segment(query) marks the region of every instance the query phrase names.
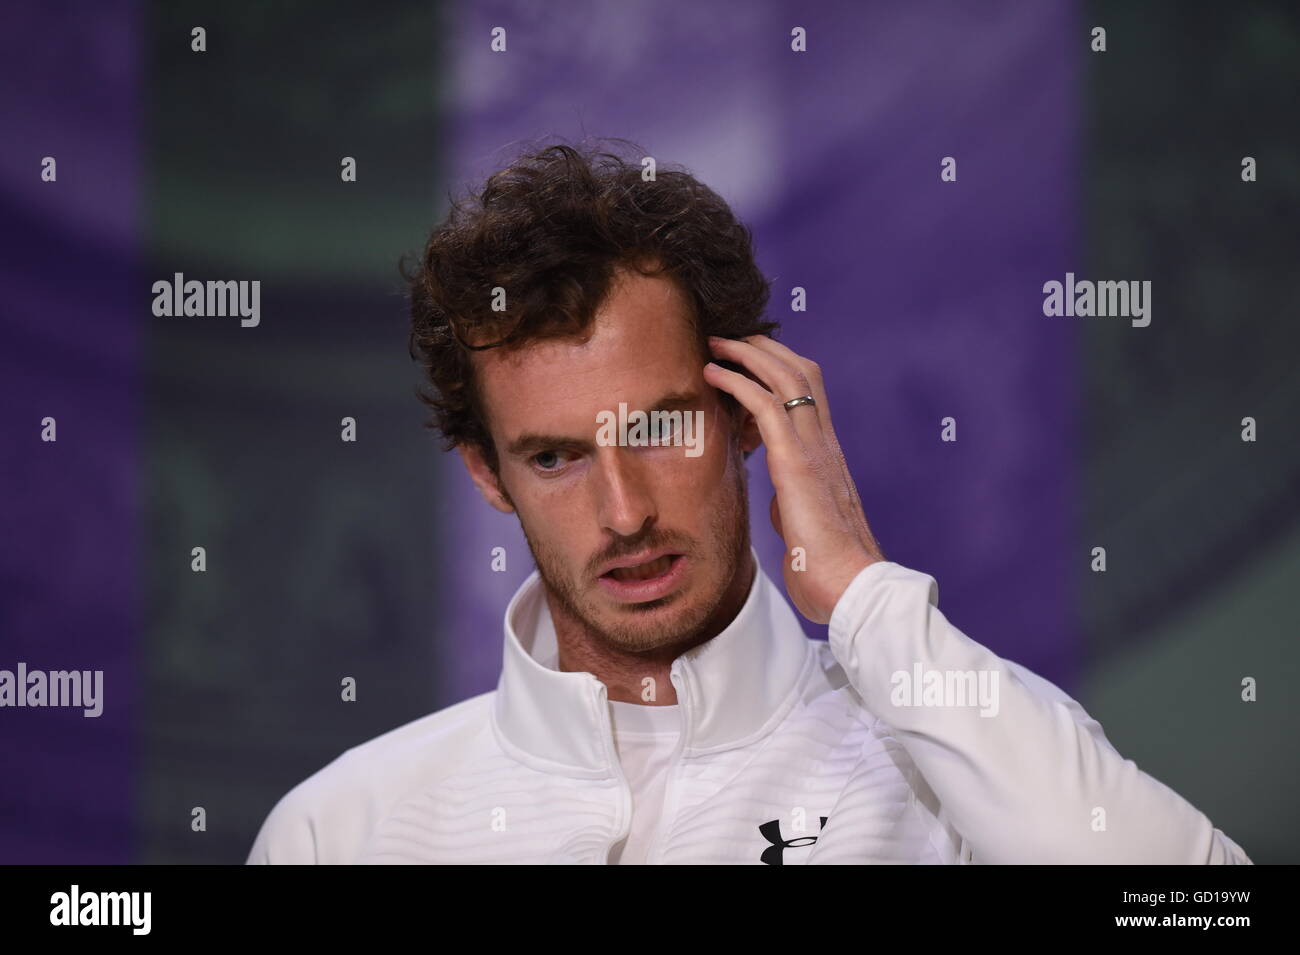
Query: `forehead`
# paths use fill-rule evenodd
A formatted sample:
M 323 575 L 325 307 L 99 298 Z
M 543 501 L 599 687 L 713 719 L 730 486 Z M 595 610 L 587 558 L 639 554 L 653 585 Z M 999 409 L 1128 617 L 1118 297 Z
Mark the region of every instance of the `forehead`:
M 527 431 L 578 436 L 594 431 L 597 411 L 616 410 L 619 402 L 649 410 L 650 405 L 671 391 L 700 390 L 704 360 L 685 296 L 675 282 L 664 276 L 647 277 L 634 272 L 620 271 L 596 314 L 587 339 L 551 339 L 533 342 L 511 352 L 486 351 L 475 354 L 476 378 L 495 441 L 508 441 Z

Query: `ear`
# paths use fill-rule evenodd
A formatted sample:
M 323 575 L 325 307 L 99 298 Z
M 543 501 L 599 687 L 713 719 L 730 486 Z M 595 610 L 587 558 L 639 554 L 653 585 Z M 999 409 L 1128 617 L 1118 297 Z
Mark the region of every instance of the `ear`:
M 471 478 L 485 500 L 496 509 L 504 513 L 514 513 L 514 508 L 501 487 L 498 475 L 489 467 L 480 446 L 468 444 L 458 444 L 457 448 Z

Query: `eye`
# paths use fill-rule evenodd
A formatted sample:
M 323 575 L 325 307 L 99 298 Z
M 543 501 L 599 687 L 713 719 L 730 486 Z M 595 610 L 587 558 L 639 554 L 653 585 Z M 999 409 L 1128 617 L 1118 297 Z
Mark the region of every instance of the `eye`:
M 546 450 L 535 455 L 531 458 L 531 462 L 536 469 L 543 472 L 554 472 L 560 470 L 566 462 L 564 452 L 555 450 Z

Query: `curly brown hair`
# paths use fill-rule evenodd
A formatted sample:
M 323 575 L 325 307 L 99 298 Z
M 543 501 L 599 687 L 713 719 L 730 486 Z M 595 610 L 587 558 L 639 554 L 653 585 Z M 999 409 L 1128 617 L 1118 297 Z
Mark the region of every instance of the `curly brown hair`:
M 516 349 L 539 339 L 580 336 L 589 328 L 619 265 L 648 275 L 668 274 L 686 294 L 703 356 L 707 356 L 706 336 L 737 337 L 775 332 L 779 323 L 763 320 L 770 285 L 755 263 L 751 234 L 721 197 L 680 167 L 657 168 L 653 182 L 643 180 L 640 155 L 628 160 L 614 151 L 557 144 L 524 155 L 488 178 L 480 192 L 452 202 L 446 218 L 432 231 L 416 269 L 402 269 L 410 288 L 411 313 L 410 354 L 423 364 L 432 387 L 418 395 L 434 412 L 429 425 L 443 433 L 448 451 L 460 444 L 477 445 L 494 471 L 498 462 L 474 381 L 472 352 L 489 348 Z M 507 289 L 506 311 L 492 311 L 493 288 Z M 625 140 L 604 140 L 630 146 Z

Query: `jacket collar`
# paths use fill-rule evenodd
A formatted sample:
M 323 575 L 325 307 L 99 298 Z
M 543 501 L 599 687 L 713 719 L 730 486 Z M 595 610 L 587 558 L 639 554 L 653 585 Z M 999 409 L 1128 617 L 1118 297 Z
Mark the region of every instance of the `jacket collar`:
M 805 672 L 815 664 L 814 650 L 792 609 L 762 568 L 755 550 L 750 547 L 756 570 L 746 601 L 733 621 L 716 637 L 676 658 L 670 670 L 683 715 L 684 755 L 693 756 L 744 745 L 768 734 L 796 704 Z M 613 774 L 617 762 L 605 685 L 589 672 L 562 672 L 551 668 L 556 652 L 556 636 L 539 573 L 535 570 L 513 595 L 505 612 L 503 666 L 493 707 L 493 727 L 499 742 L 511 756 L 539 770 L 594 778 Z

